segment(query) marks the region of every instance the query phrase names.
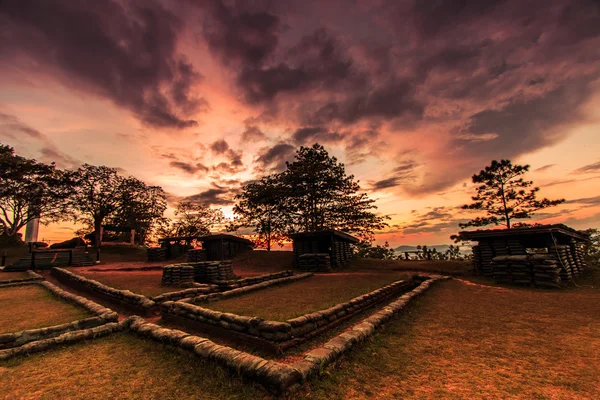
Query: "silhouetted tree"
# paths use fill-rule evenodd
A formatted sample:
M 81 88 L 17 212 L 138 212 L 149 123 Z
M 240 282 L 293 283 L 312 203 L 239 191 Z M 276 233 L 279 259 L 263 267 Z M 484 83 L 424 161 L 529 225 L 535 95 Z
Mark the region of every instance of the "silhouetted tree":
M 221 209 L 217 209 L 190 202 L 180 202 L 174 212 L 176 217 L 168 226 L 163 226 L 161 233 L 162 236 L 200 236 L 210 234 L 212 229 L 216 227 L 222 228 L 225 223 L 225 218 Z
M 49 165 L 30 159 L 16 155 L 12 147 L 0 144 L 0 220 L 2 235 L 11 237 L 16 236 L 18 231 L 27 225 L 29 221 L 39 217 L 42 223 L 56 222 L 67 218 L 68 199 L 72 193 L 72 182 L 69 174 L 56 168 L 53 162 Z
M 372 239 L 375 230 L 385 228 L 387 216 L 380 216 L 372 211 L 377 208 L 374 204 L 374 200 L 368 198 L 367 193 L 359 193 L 360 187 L 353 175 L 346 175 L 344 164 L 338 163 L 336 158 L 330 156 L 323 146 L 316 144 L 311 147 L 301 147 L 297 152 L 295 159 L 292 163 L 286 162 L 287 169 L 276 177 L 284 192 L 284 196 L 281 200 L 281 208 L 289 218 L 288 232 L 299 231 L 316 231 L 334 229 L 355 234 L 363 238 Z
M 227 230 L 236 230 L 241 227 L 252 227 L 258 235 L 256 242 L 257 247 L 266 247 L 269 252 L 271 249 L 271 244 L 274 242 L 282 246 L 285 236 L 286 230 L 289 223 L 287 215 L 283 210 L 282 206 L 285 199 L 285 192 L 282 187 L 276 176 L 266 176 L 258 181 L 252 182 L 242 187 L 241 193 L 235 196 L 237 203 L 233 210 L 237 217 L 232 222 Z
M 504 224 L 509 230 L 511 226 L 511 221 L 517 219 L 529 219 L 535 211 L 557 205 L 564 202 L 564 199 L 552 200 L 545 198 L 540 200 L 536 199 L 536 194 L 539 190 L 538 186 L 532 188 L 533 182 L 524 180 L 522 176 L 529 170 L 530 165 L 513 165 L 510 160 L 501 160 L 500 162 L 493 160 L 490 166 L 472 176 L 473 183 L 480 184 L 477 188 L 477 195 L 472 197 L 473 203 L 461 207 L 464 209 L 485 211 L 488 215 L 484 217 L 478 217 L 464 224 L 458 224 L 462 228 L 473 226 L 478 227 L 491 224 L 498 225 Z
M 363 240 L 356 245 L 356 256 L 363 258 L 386 259 L 391 260 L 398 258 L 395 253 L 393 249 L 391 249 L 388 242 L 386 241 L 383 246 L 377 245 L 373 246 L 371 241 L 367 240 Z

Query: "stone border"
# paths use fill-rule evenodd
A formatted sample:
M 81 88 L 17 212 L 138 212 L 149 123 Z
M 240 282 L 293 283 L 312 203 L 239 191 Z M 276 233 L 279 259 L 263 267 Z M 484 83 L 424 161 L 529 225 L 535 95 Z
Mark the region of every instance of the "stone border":
M 35 281 L 30 284 L 36 284 L 43 287 L 57 297 L 68 302 L 84 308 L 96 316 L 59 325 L 35 329 L 31 329 L 22 331 L 0 334 L 0 349 L 18 347 L 30 342 L 42 340 L 58 336 L 69 331 L 73 331 L 95 327 L 118 320 L 118 314 L 107 308 L 85 298 L 68 292 L 46 281 Z
M 0 350 L 0 361 L 5 361 L 20 356 L 44 351 L 61 345 L 77 343 L 84 340 L 102 337 L 125 329 L 126 323 L 123 321 L 119 323 L 115 322 L 111 322 L 92 328 L 68 332 L 62 334 L 58 336 L 41 340 L 34 341 L 15 348 Z
M 240 296 L 246 294 L 272 286 L 290 283 L 313 276 L 313 273 L 304 273 L 290 276 L 288 276 L 281 278 L 268 280 L 263 282 L 218 293 L 215 293 L 182 299 L 181 302 L 193 304 L 209 302 Z
M 174 301 L 187 298 L 214 293 L 219 291 L 219 287 L 217 285 L 207 284 L 202 285 L 207 287 L 195 288 L 191 288 L 179 291 L 170 292 L 164 293 L 160 295 L 149 298 L 156 303 L 162 303 L 166 301 Z
M 149 323 L 137 316 L 128 318 L 131 322 L 130 330 L 140 335 L 162 343 L 195 353 L 199 357 L 208 359 L 218 362 L 238 374 L 256 381 L 271 391 L 278 394 L 286 391 L 319 374 L 321 371 L 356 345 L 368 339 L 379 328 L 407 305 L 410 300 L 424 291 L 435 281 L 450 278 L 437 275 L 423 277 L 424 281 L 418 286 L 373 314 L 359 322 L 348 330 L 330 340 L 321 347 L 313 349 L 306 353 L 302 360 L 289 364 L 266 359 L 225 346 L 219 345 L 206 338 L 192 335 L 182 331 L 165 328 L 155 324 Z
M 267 274 L 244 278 L 236 280 L 222 281 L 215 281 L 215 284 L 219 285 L 219 288 L 223 291 L 225 291 L 248 286 L 257 284 L 262 282 L 290 276 L 294 275 L 292 270 L 287 270 L 285 271 L 278 272 Z
M 75 288 L 88 291 L 95 295 L 105 298 L 120 305 L 140 311 L 146 315 L 150 313 L 151 309 L 155 308 L 157 304 L 145 296 L 134 293 L 128 290 L 120 290 L 106 285 L 102 283 L 73 273 L 65 269 L 55 267 L 51 269 L 51 274 L 60 281 Z
M 28 278 L 24 278 L 4 280 L 0 280 L 0 288 L 5 287 L 17 286 L 31 284 L 45 279 L 42 276 L 30 270 L 24 272 L 26 272 L 29 276 Z M 0 278 L 3 276 L 0 272 Z
M 295 346 L 323 333 L 346 320 L 394 295 L 411 290 L 421 281 L 412 279 L 407 281 L 401 280 L 327 309 L 318 311 L 285 321 L 269 321 L 259 317 L 245 316 L 224 312 L 217 311 L 192 304 L 185 301 L 173 302 L 166 302 L 162 304 L 162 320 L 172 320 L 180 323 L 192 325 L 232 338 L 251 342 L 268 351 L 278 353 L 290 347 Z M 206 296 L 218 298 L 218 293 Z M 241 291 L 252 287 L 247 287 L 235 290 Z
M 139 316 L 132 316 L 118 323 L 109 323 L 102 326 L 80 331 L 66 333 L 55 338 L 33 342 L 14 349 L 0 350 L 0 360 L 5 360 L 18 356 L 41 351 L 57 346 L 108 335 L 114 332 L 128 330 L 142 336 L 175 348 L 194 353 L 196 356 L 218 362 L 239 375 L 256 381 L 272 392 L 279 394 L 316 376 L 325 368 L 353 347 L 367 339 L 386 322 L 403 309 L 412 298 L 422 293 L 435 281 L 450 278 L 437 275 L 427 276 L 420 285 L 339 335 L 330 340 L 322 346 L 307 352 L 302 360 L 288 364 L 262 358 L 228 347 L 219 345 L 206 338 L 195 336 L 179 330 L 169 329 L 147 322 Z
M 311 350 L 305 354 L 303 359 L 292 364 L 294 368 L 300 372 L 302 376 L 302 380 L 306 380 L 311 377 L 319 374 L 319 372 L 339 358 L 353 347 L 371 337 L 376 329 L 381 327 L 395 315 L 399 313 L 409 303 L 411 299 L 417 296 L 426 290 L 434 281 L 452 279 L 448 276 L 432 275 L 411 291 L 403 295 L 397 300 L 390 303 L 370 316 L 362 320 L 351 328 L 331 339 L 322 346 Z

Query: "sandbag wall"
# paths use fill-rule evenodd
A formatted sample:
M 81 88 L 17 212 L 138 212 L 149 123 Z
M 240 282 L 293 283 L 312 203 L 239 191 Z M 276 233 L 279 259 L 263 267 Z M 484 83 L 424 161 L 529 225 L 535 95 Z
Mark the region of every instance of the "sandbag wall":
M 251 277 L 241 279 L 237 280 L 230 280 L 218 281 L 216 282 L 221 290 L 229 290 L 248 286 L 257 284 L 263 282 L 280 278 L 292 276 L 294 271 L 288 270 L 286 271 L 278 272 L 269 274 Z
M 532 285 L 542 287 L 560 287 L 561 283 L 568 283 L 574 274 L 573 269 L 568 265 L 569 259 L 567 251 L 563 248 L 561 248 L 558 256 L 552 253 L 511 256 L 499 256 L 494 258 L 492 264 L 493 272 L 493 276 L 496 282 L 501 283 L 505 283 L 527 285 Z
M 349 242 L 343 241 L 335 241 L 333 250 L 334 260 L 333 264 L 338 268 L 345 266 L 349 262 L 352 257 L 352 250 Z
M 477 246 L 473 246 L 473 268 L 476 273 L 486 276 L 493 276 L 494 272 L 493 268 L 491 264 L 494 257 L 511 255 L 515 256 L 522 255 L 526 255 L 526 249 L 517 239 L 510 239 L 506 240 L 502 239 L 495 239 L 493 240 L 481 240 Z
M 221 312 L 184 302 L 166 302 L 162 304 L 162 316 L 166 321 L 171 317 L 175 317 L 181 320 L 187 320 L 218 327 L 225 330 L 242 334 L 264 341 L 273 342 L 277 345 L 281 345 L 285 342 L 296 341 L 302 341 L 313 336 L 322 330 L 328 325 L 350 317 L 394 295 L 398 295 L 411 290 L 420 284 L 421 280 L 411 280 L 407 281 L 398 281 L 369 293 L 355 298 L 347 302 L 336 305 L 327 309 L 304 315 L 284 322 L 274 321 L 268 321 L 258 317 L 244 316 Z
M 179 264 L 172 264 L 166 267 L 192 267 L 193 271 L 193 281 L 199 283 L 204 283 L 208 284 L 231 280 L 238 278 L 233 272 L 232 264 L 232 260 L 226 260 L 222 261 L 207 261 L 191 263 L 191 262 Z
M 147 256 L 148 262 L 154 262 L 163 261 L 167 260 L 167 249 L 163 247 L 159 247 L 161 248 L 148 248 L 147 251 Z
M 145 296 L 133 293 L 127 290 L 121 290 L 110 287 L 97 281 L 80 276 L 64 269 L 55 267 L 51 269 L 51 274 L 59 280 L 78 289 L 88 290 L 92 293 L 109 299 L 117 303 L 127 306 L 131 306 L 146 312 L 157 304 Z
M 192 250 L 188 250 L 187 257 L 187 261 L 188 263 L 195 262 L 202 262 L 207 260 L 206 250 L 202 249 L 190 249 Z
M 331 262 L 329 254 L 325 253 L 307 253 L 299 255 L 298 267 L 300 270 L 314 272 L 328 272 L 332 270 L 331 266 Z
M 165 286 L 169 286 L 188 287 L 193 286 L 194 282 L 194 267 L 187 265 L 171 265 L 163 267 L 162 274 L 161 285 Z
M 549 248 L 548 252 L 558 261 L 562 268 L 561 273 L 561 277 L 565 282 L 580 274 L 584 270 L 585 266 L 583 259 L 577 256 L 576 249 L 576 245 L 571 246 L 569 245 L 556 245 Z

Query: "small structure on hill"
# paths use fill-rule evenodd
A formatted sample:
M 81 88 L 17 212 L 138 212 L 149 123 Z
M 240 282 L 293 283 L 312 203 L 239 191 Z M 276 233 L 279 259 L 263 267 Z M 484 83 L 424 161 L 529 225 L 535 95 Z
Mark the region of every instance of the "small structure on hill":
M 175 258 L 187 252 L 189 262 L 210 261 L 218 261 L 231 259 L 236 254 L 253 249 L 253 242 L 244 238 L 227 234 L 215 234 L 213 235 L 200 236 L 168 237 L 159 239 L 160 248 L 148 248 L 148 255 L 149 261 L 160 261 Z M 194 241 L 202 243 L 202 249 L 194 250 L 190 250 L 191 244 Z
M 540 284 L 540 286 L 551 286 L 567 282 L 575 275 L 579 274 L 585 267 L 583 244 L 589 240 L 588 235 L 562 224 L 555 224 L 507 229 L 495 229 L 459 232 L 459 238 L 463 240 L 475 241 L 479 244 L 473 247 L 473 268 L 477 273 L 487 276 L 493 276 L 495 280 L 502 282 Z
M 293 242 L 293 261 L 295 266 L 302 270 L 311 271 L 329 271 L 333 268 L 341 268 L 347 265 L 352 256 L 352 250 L 351 245 L 359 242 L 358 239 L 346 233 L 333 230 L 324 230 L 326 231 L 305 232 L 289 235 Z

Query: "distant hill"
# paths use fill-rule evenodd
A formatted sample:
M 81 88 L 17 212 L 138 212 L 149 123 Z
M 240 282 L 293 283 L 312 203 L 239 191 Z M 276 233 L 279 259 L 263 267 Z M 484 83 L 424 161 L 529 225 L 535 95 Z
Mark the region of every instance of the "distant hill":
M 405 245 L 394 248 L 394 252 L 400 253 L 408 251 L 415 251 L 417 250 L 417 246 L 412 246 Z M 444 253 L 448 250 L 450 245 L 443 244 L 441 245 L 427 245 L 427 248 L 431 249 L 435 248 L 438 252 Z M 470 246 L 460 246 L 462 254 L 463 253 L 469 253 L 472 251 L 471 250 Z

